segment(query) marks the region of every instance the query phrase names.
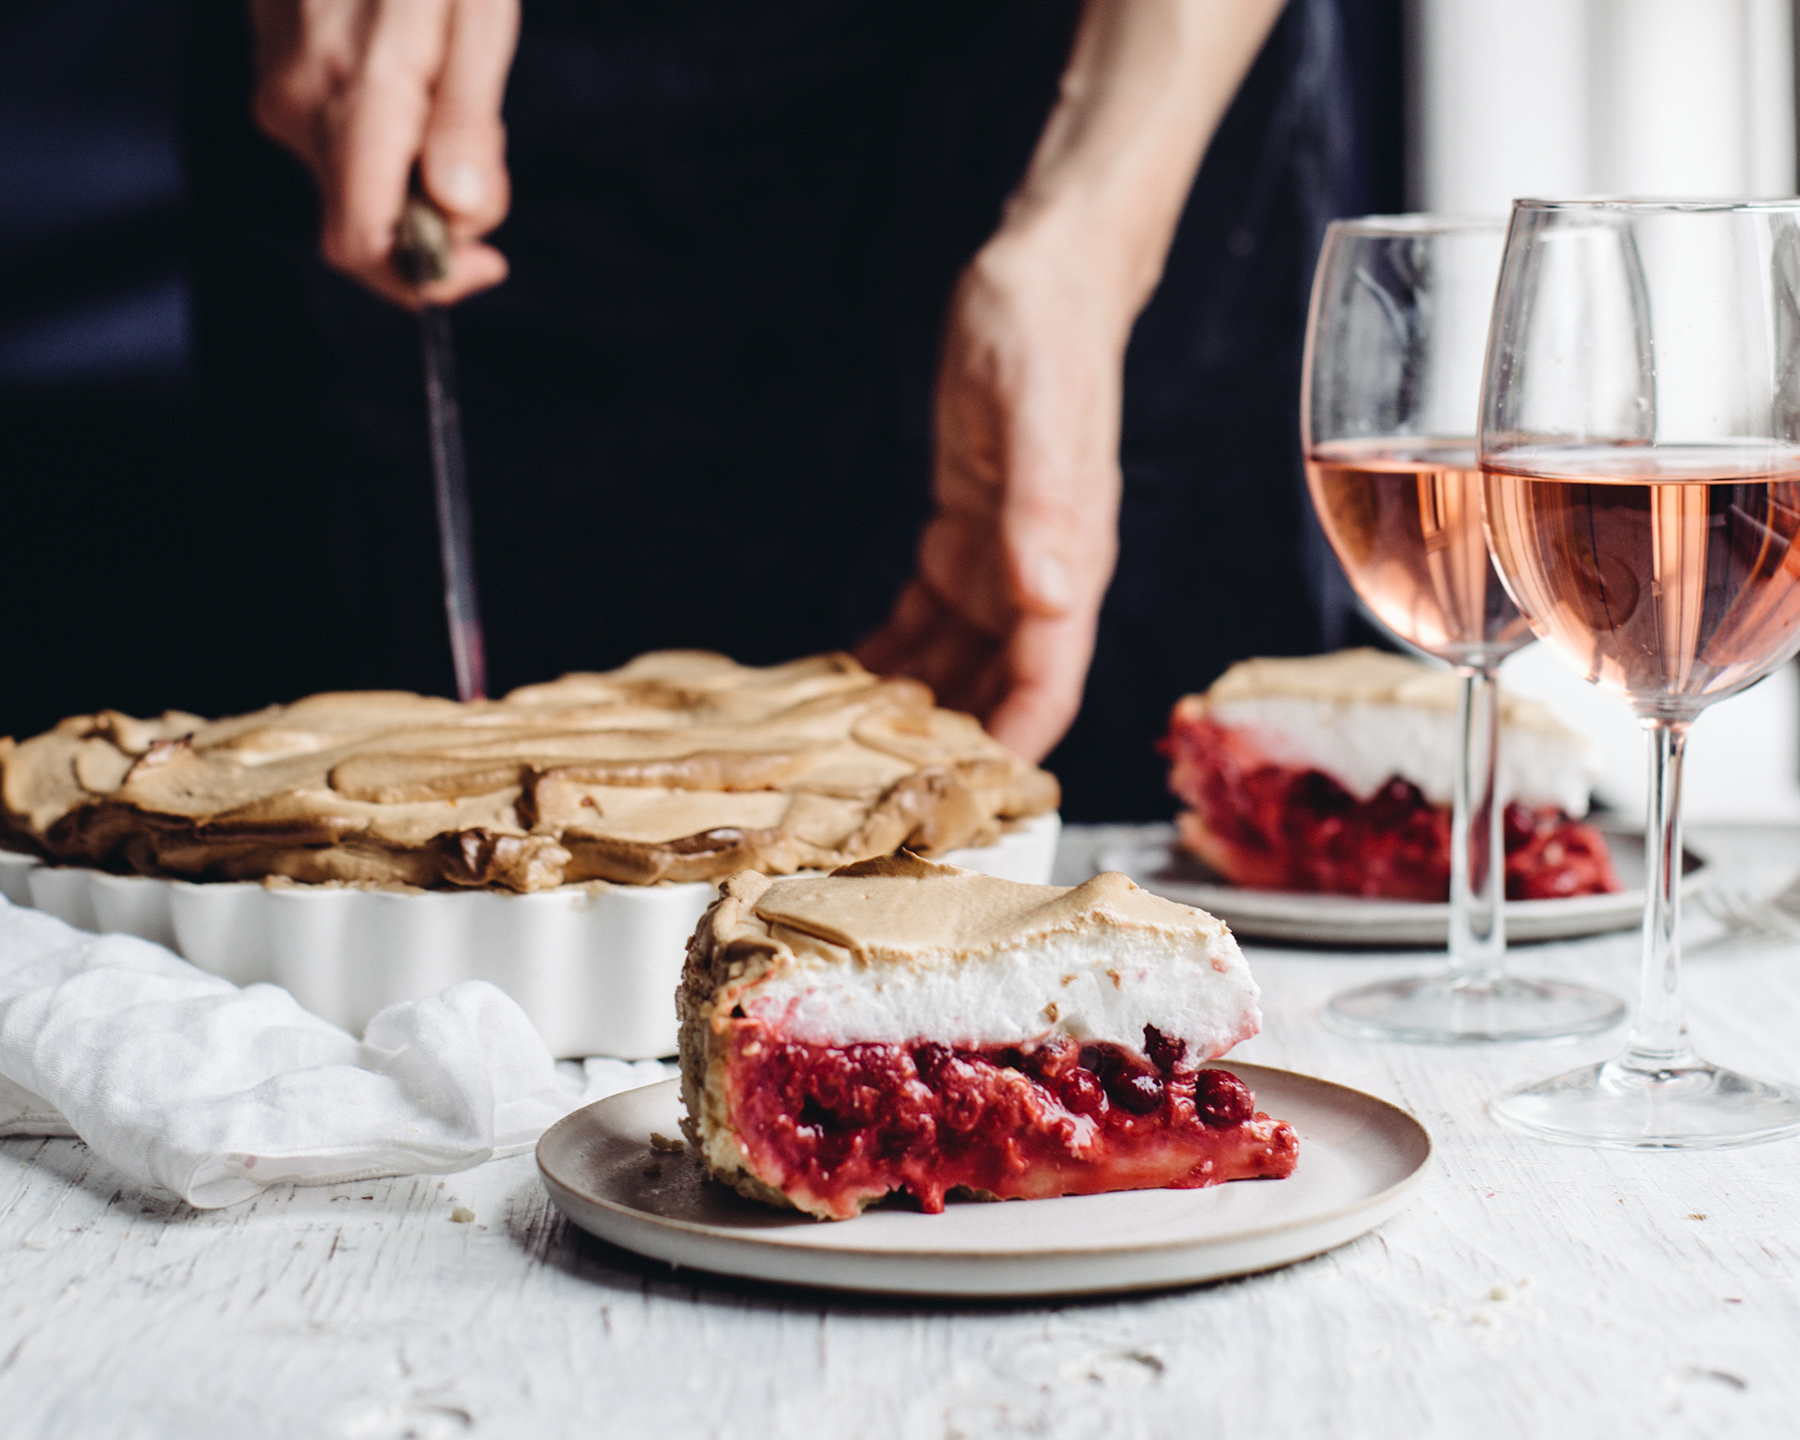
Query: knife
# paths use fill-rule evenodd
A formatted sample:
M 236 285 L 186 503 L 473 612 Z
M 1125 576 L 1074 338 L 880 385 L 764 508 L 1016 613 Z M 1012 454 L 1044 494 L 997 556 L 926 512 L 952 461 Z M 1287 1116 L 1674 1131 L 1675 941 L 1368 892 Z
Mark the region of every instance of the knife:
M 458 400 L 449 310 L 442 307 L 426 303 L 418 310 L 434 488 L 449 635 L 459 700 L 485 700 L 485 648 L 474 566 L 472 521 Z M 450 239 L 443 215 L 424 193 L 416 173 L 396 231 L 394 259 L 403 276 L 415 287 L 447 277 L 450 269 Z

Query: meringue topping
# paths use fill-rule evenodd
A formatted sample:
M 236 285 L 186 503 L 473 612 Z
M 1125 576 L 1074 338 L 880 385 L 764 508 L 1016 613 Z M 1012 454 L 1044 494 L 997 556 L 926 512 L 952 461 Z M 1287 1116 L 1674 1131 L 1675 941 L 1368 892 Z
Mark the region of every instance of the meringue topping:
M 1008 825 L 1054 809 L 1060 797 L 1054 778 L 1012 755 L 968 716 L 936 708 L 929 690 L 913 680 L 875 678 L 847 654 L 822 655 L 767 668 L 747 667 L 706 651 L 651 652 L 610 673 L 579 673 L 470 704 L 400 692 L 334 692 L 214 722 L 176 711 L 145 721 L 111 712 L 69 718 L 44 735 L 0 748 L 0 842 L 61 861 L 154 875 L 216 880 L 260 879 L 539 890 L 593 879 L 632 884 L 710 879 L 744 869 L 770 874 L 832 868 L 907 847 L 925 855 L 993 843 Z

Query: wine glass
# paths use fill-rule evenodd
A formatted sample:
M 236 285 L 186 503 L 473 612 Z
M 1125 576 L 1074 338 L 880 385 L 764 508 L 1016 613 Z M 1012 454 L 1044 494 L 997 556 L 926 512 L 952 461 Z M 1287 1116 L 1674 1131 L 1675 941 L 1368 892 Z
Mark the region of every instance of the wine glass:
M 1488 535 L 1499 573 L 1536 633 L 1571 667 L 1632 706 L 1648 734 L 1650 765 L 1641 996 L 1627 1049 L 1616 1058 L 1511 1091 L 1492 1102 L 1496 1119 L 1547 1138 L 1620 1148 L 1694 1148 L 1754 1143 L 1800 1132 L 1800 1090 L 1744 1077 L 1701 1060 L 1687 1039 L 1678 993 L 1681 761 L 1690 724 L 1705 706 L 1757 682 L 1800 648 L 1800 203 L 1526 202 L 1515 203 L 1495 307 L 1478 436 Z
M 1404 642 L 1453 666 L 1459 679 L 1456 768 L 1453 776 L 1448 969 L 1341 992 L 1326 1005 L 1326 1022 L 1358 1037 L 1443 1043 L 1569 1038 L 1617 1024 L 1625 1007 L 1611 994 L 1563 982 L 1512 977 L 1505 974 L 1503 804 L 1495 792 L 1499 737 L 1498 664 L 1533 636 L 1494 574 L 1482 529 L 1481 486 L 1474 441 L 1489 323 L 1506 230 L 1505 221 L 1414 215 L 1334 222 L 1327 233 L 1314 282 L 1306 345 L 1302 418 L 1308 482 L 1320 521 L 1355 590 L 1374 614 Z

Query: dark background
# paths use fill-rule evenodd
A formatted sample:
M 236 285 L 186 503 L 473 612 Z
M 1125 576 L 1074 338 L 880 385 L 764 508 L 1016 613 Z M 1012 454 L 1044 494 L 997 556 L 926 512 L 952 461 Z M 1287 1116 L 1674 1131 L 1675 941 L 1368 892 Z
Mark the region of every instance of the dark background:
M 275 647 L 308 624 L 306 595 L 256 593 L 209 543 L 208 507 L 233 503 L 217 486 L 189 365 L 179 104 L 183 22 L 182 0 L 0 0 L 0 492 L 1 734 L 33 735 L 64 715 L 110 707 L 143 714 L 174 706 L 211 714 L 239 690 L 221 616 L 251 610 Z M 1339 0 L 1356 80 L 1352 112 L 1355 181 L 1350 213 L 1398 210 L 1402 202 L 1402 47 L 1399 0 Z
M 196 410 L 187 380 L 181 169 L 175 137 L 180 7 L 172 0 L 12 0 L 0 4 L 0 517 L 0 624 L 0 733 L 33 734 L 65 714 L 106 706 L 142 712 L 204 700 L 203 661 L 192 640 L 206 597 L 191 536 L 194 480 L 202 471 Z

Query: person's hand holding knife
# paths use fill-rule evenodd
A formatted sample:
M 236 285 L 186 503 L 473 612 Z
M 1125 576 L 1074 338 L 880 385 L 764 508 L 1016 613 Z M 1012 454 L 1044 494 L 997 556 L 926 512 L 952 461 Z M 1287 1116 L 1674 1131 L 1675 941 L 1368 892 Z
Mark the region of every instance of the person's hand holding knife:
M 504 218 L 510 198 L 500 106 L 519 28 L 516 0 L 252 0 L 259 60 L 254 106 L 259 124 L 311 166 L 322 198 L 321 250 L 326 260 L 392 301 L 419 313 L 432 472 L 450 649 L 458 699 L 477 702 L 486 696 L 486 653 L 476 577 L 472 512 L 463 447 L 451 328 L 445 306 L 506 278 L 505 257 L 479 239 Z
M 519 32 L 519 0 L 250 0 L 258 61 L 253 113 L 261 129 L 299 157 L 312 172 L 322 201 L 321 252 L 328 263 L 403 308 L 450 304 L 506 278 L 507 260 L 481 239 L 504 219 L 511 201 L 500 107 Z M 448 276 L 415 288 L 392 261 L 395 233 L 416 164 L 425 193 L 444 217 L 452 244 Z

